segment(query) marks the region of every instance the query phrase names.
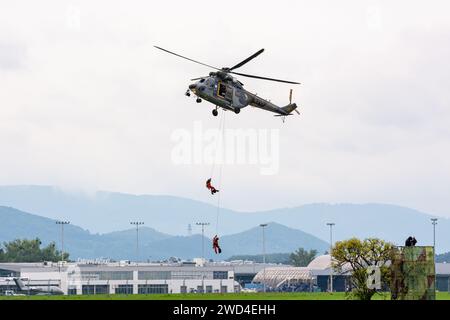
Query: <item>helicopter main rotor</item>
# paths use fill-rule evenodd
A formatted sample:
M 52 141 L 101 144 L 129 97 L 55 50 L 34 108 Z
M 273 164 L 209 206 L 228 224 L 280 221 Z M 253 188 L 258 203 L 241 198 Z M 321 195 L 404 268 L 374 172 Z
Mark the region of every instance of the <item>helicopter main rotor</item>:
M 190 61 L 199 64 L 216 70 L 220 72 L 229 73 L 241 76 L 258 79 L 293 84 L 299 84 L 301 83 L 291 81 L 283 80 L 272 78 L 264 77 L 236 72 L 232 71 L 241 67 L 255 58 L 265 51 L 261 49 L 241 62 L 230 68 L 227 67 L 219 68 L 200 62 L 178 54 L 163 48 L 157 46 L 153 46 L 156 48 L 163 51 L 168 53 Z M 202 78 L 190 79 L 193 80 L 201 79 Z

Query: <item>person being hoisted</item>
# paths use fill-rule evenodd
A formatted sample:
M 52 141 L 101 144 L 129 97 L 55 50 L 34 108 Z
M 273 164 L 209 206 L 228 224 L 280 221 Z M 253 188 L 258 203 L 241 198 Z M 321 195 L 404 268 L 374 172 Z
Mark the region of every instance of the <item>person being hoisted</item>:
M 219 190 L 218 190 L 213 186 L 212 186 L 211 182 L 211 178 L 209 178 L 206 182 L 206 187 L 210 190 L 212 195 L 213 195 L 217 192 L 219 192 Z
M 215 253 L 218 254 L 219 252 L 219 255 L 222 251 L 219 245 L 218 240 L 219 242 L 219 238 L 216 234 L 213 239 L 213 248 Z

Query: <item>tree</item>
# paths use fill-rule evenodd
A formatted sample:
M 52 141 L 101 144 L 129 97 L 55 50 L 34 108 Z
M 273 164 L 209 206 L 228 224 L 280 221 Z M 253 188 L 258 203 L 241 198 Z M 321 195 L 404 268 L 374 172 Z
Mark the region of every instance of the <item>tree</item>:
M 295 252 L 291 253 L 290 257 L 290 261 L 294 266 L 299 267 L 305 267 L 315 258 L 317 254 L 317 250 L 312 250 L 308 251 L 303 248 L 298 248 Z
M 47 246 L 41 249 L 40 247 L 42 243 L 39 238 L 31 240 L 21 239 L 17 239 L 13 241 L 4 243 L 4 248 L 0 250 L 0 262 L 38 262 L 49 261 L 56 262 L 61 260 L 61 252 L 56 249 L 56 245 L 52 242 Z M 64 252 L 64 260 L 68 260 L 69 254 Z
M 333 264 L 333 268 L 341 273 L 349 268 L 352 273 L 351 278 L 353 290 L 352 294 L 358 299 L 363 300 L 370 300 L 377 291 L 367 286 L 368 274 L 366 269 L 370 266 L 376 266 L 380 268 L 382 283 L 389 283 L 390 273 L 387 265 L 391 258 L 392 250 L 394 245 L 381 239 L 373 238 L 366 239 L 362 241 L 356 237 L 348 240 L 336 242 L 332 250 Z
M 436 255 L 436 262 L 439 263 L 450 263 L 450 252 L 445 253 Z

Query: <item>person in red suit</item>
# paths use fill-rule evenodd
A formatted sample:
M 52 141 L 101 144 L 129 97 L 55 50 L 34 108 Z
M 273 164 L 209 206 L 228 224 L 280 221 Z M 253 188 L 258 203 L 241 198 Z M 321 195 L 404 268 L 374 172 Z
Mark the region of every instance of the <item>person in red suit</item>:
M 216 234 L 213 239 L 213 248 L 215 253 L 218 254 L 219 252 L 219 255 L 222 251 L 219 245 L 218 240 L 219 242 L 219 238 Z
M 214 195 L 217 191 L 218 192 L 220 191 L 218 190 L 213 186 L 212 186 L 211 182 L 211 178 L 209 178 L 206 182 L 206 187 L 212 192 L 210 193 Z

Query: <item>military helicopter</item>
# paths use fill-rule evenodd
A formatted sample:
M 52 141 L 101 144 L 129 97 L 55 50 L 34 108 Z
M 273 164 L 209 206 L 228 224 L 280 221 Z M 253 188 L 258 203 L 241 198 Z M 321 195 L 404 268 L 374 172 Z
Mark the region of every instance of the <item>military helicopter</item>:
M 197 96 L 196 102 L 201 103 L 203 99 L 217 106 L 212 111 L 213 116 L 217 116 L 219 108 L 232 111 L 239 115 L 241 109 L 249 105 L 278 114 L 274 116 L 282 117 L 289 116 L 294 111 L 300 114 L 297 109 L 297 105 L 292 102 L 292 88 L 290 91 L 289 100 L 289 104 L 281 108 L 267 100 L 261 98 L 243 88 L 243 83 L 235 78 L 231 74 L 252 78 L 279 82 L 293 84 L 299 84 L 301 83 L 240 73 L 233 71 L 241 67 L 264 52 L 264 48 L 258 51 L 249 57 L 232 67 L 218 68 L 189 58 L 178 54 L 157 46 L 154 47 L 165 52 L 216 70 L 207 76 L 196 78 L 190 80 L 197 82 L 190 84 L 185 96 L 191 96 L 191 92 Z

